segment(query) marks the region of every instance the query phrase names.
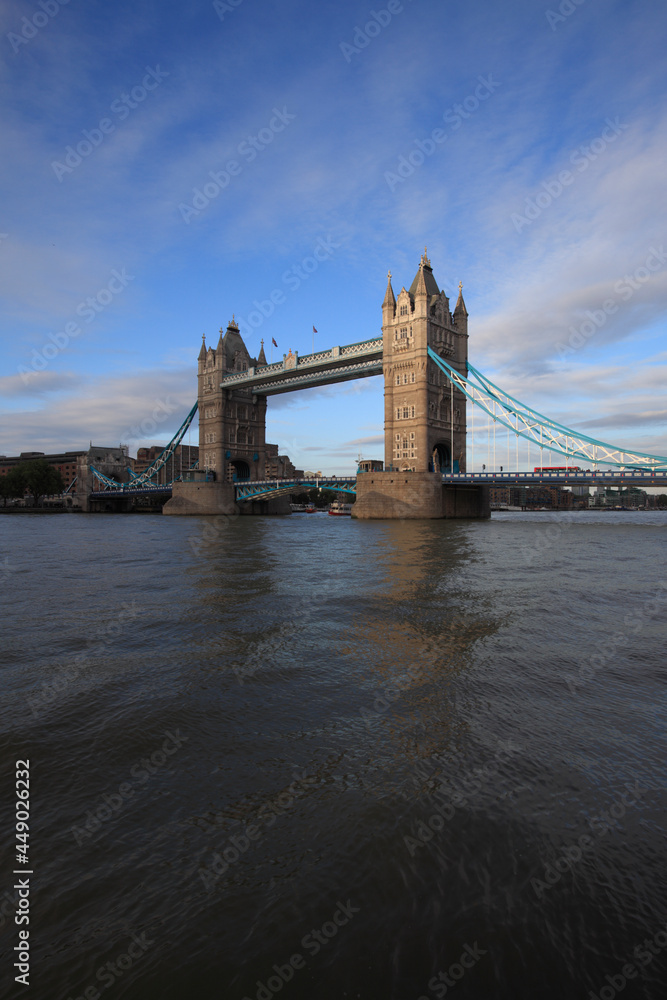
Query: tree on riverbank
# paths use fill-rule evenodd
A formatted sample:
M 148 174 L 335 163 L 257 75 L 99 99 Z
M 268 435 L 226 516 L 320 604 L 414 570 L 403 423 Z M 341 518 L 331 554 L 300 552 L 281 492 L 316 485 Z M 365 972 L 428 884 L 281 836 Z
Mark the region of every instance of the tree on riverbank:
M 7 506 L 7 500 L 23 497 L 25 493 L 26 485 L 25 477 L 19 465 L 11 469 L 6 475 L 0 476 L 0 495 L 3 499 L 3 506 Z
M 36 459 L 19 463 L 0 479 L 0 493 L 3 497 L 5 505 L 8 498 L 23 497 L 27 489 L 32 495 L 34 505 L 38 506 L 43 496 L 56 493 L 62 493 L 64 486 L 63 478 L 60 472 L 43 459 Z

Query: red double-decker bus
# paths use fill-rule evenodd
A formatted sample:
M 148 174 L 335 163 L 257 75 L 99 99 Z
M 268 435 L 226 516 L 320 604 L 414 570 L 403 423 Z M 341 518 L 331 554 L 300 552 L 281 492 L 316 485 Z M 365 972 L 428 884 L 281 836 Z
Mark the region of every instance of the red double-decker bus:
M 584 471 L 579 467 L 575 467 L 567 466 L 557 467 L 534 467 L 534 473 L 549 472 L 573 472 Z

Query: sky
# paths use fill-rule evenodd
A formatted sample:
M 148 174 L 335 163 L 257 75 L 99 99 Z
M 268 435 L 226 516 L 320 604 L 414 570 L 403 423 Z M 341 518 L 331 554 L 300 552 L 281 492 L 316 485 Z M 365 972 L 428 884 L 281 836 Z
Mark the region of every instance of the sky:
M 662 0 L 506 0 L 380 0 L 374 5 L 354 0 L 187 0 L 114 0 L 5 0 L 0 8 L 1 129 L 0 282 L 2 343 L 0 453 L 71 450 L 123 442 L 131 449 L 169 441 L 196 399 L 197 356 L 203 337 L 213 345 L 234 314 L 251 355 L 299 352 L 322 349 L 378 336 L 388 269 L 396 292 L 410 285 L 426 246 L 436 281 L 454 301 L 461 281 L 469 316 L 469 360 L 510 394 L 563 424 L 618 446 L 667 456 L 667 242 L 665 176 L 667 157 L 667 8 Z M 354 471 L 356 457 L 383 458 L 383 382 L 377 377 L 268 398 L 267 436 L 301 468 L 346 474 Z M 523 449 L 519 466 L 538 461 Z

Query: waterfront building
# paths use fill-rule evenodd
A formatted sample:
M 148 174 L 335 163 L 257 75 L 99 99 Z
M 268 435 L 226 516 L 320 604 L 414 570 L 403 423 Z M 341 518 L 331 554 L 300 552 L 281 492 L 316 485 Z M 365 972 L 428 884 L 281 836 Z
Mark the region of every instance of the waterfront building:
M 169 483 L 179 478 L 196 464 L 199 459 L 199 446 L 180 445 L 175 448 L 173 453 L 151 481 L 160 484 Z M 136 460 L 130 460 L 133 471 L 137 475 L 145 471 L 160 455 L 164 449 L 165 445 L 154 445 L 154 446 L 138 448 Z
M 23 452 L 16 456 L 0 456 L 0 475 L 5 475 L 13 468 L 20 463 L 42 458 L 61 473 L 66 489 L 77 475 L 77 462 L 80 457 L 86 454 L 84 450 L 50 454 L 37 451 Z

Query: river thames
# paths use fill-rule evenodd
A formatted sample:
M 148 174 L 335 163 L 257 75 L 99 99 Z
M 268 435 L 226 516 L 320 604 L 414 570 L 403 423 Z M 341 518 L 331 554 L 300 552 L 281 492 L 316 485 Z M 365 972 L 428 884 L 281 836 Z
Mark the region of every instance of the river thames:
M 342 1000 L 465 1000 L 526 1000 L 625 996 L 664 1000 L 667 969 L 666 777 L 667 513 L 495 513 L 490 521 L 363 521 L 306 514 L 228 519 L 108 515 L 4 516 L 1 520 L 0 574 L 5 608 L 2 626 L 3 883 L 0 887 L 4 996 L 51 1000 L 187 1000 Z M 11 956 L 18 940 L 13 792 L 16 760 L 30 762 L 29 990 L 14 981 Z

